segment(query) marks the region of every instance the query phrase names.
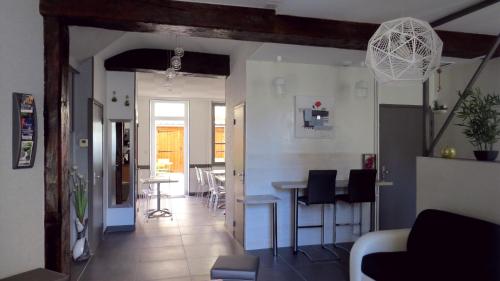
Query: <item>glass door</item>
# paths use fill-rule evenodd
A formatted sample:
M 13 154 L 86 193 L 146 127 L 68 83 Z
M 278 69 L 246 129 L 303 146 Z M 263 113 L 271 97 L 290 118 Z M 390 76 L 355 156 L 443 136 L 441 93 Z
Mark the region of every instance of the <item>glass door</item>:
M 153 176 L 168 177 L 176 181 L 175 183 L 165 184 L 161 188 L 166 188 L 165 192 L 173 196 L 182 196 L 186 193 L 187 185 L 187 173 L 188 169 L 186 166 L 188 163 L 187 138 L 187 111 L 188 104 L 183 101 L 174 101 L 154 100 L 151 104 L 151 172 Z

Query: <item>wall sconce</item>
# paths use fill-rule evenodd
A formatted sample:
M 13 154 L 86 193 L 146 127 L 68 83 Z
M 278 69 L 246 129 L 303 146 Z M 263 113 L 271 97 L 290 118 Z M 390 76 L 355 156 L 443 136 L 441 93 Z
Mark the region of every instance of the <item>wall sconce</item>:
M 354 88 L 357 96 L 360 97 L 367 97 L 369 88 L 368 86 L 368 82 L 363 80 L 360 80 L 356 82 Z
M 286 82 L 284 77 L 277 77 L 273 79 L 273 85 L 275 92 L 278 96 L 282 96 L 286 95 L 286 91 L 285 86 Z
M 128 107 L 130 106 L 129 97 L 127 94 L 124 104 L 127 108 Z
M 112 95 L 113 94 L 111 101 L 113 102 L 117 102 L 116 91 L 113 91 Z

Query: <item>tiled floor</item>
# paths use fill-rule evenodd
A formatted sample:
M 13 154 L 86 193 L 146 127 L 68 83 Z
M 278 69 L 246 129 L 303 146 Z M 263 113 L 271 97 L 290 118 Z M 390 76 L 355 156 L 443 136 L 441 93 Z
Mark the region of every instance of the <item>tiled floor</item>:
M 209 271 L 218 255 L 240 254 L 244 252 L 237 242 L 225 231 L 223 213 L 211 214 L 196 198 L 175 198 L 165 204 L 171 204 L 174 212 L 174 220 L 167 218 L 154 219 L 146 220 L 138 214 L 136 232 L 106 234 L 98 250 L 87 267 L 80 280 L 85 281 L 146 281 L 150 280 L 181 281 L 209 280 Z M 290 248 L 279 248 L 279 257 L 273 258 L 270 250 L 249 251 L 249 253 L 261 257 L 259 280 L 285 280 L 289 281 L 300 280 L 330 280 L 335 281 L 348 280 L 346 263 L 348 254 L 342 253 L 342 262 L 325 262 L 311 263 L 303 254 L 293 255 Z M 308 247 L 317 259 L 326 252 L 314 247 Z

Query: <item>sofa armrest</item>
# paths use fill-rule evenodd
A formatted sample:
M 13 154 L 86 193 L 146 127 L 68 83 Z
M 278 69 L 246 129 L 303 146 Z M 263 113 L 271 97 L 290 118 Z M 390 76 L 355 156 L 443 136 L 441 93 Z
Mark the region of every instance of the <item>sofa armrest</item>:
M 378 252 L 388 252 L 405 251 L 410 230 L 411 229 L 402 229 L 398 230 L 391 230 L 371 232 L 360 237 L 355 243 L 350 254 L 350 281 L 362 281 L 363 275 L 361 271 L 362 260 L 365 255 Z

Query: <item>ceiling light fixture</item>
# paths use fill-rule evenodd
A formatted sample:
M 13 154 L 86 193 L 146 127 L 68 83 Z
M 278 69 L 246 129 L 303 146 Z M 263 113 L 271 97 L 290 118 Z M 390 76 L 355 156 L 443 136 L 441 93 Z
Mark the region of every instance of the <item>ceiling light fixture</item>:
M 443 43 L 436 33 L 428 23 L 420 20 L 408 17 L 404 17 L 382 23 L 370 40 L 368 44 L 366 59 L 366 64 L 372 71 L 379 82 L 383 82 L 410 80 L 425 81 L 434 70 L 440 67 L 440 63 Z
M 181 63 L 181 58 L 178 56 L 173 56 L 170 61 L 170 67 L 174 69 L 175 71 L 179 71 L 181 69 L 182 61 Z
M 184 55 L 184 49 L 180 46 L 178 37 L 176 35 L 175 39 L 175 43 L 177 47 L 175 47 L 173 52 L 175 56 L 172 56 L 172 52 L 170 50 L 169 53 L 169 58 L 167 64 L 169 66 L 166 70 L 165 74 L 166 74 L 167 81 L 170 80 L 174 79 L 177 75 L 177 71 L 181 70 L 182 65 L 182 61 L 181 59 Z
M 169 67 L 166 71 L 166 76 L 167 80 L 171 80 L 175 78 L 176 76 L 176 71 L 171 67 Z

